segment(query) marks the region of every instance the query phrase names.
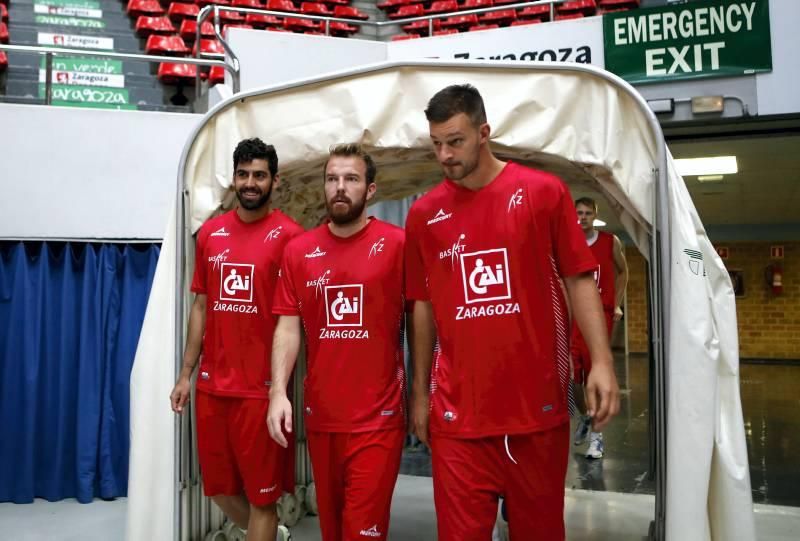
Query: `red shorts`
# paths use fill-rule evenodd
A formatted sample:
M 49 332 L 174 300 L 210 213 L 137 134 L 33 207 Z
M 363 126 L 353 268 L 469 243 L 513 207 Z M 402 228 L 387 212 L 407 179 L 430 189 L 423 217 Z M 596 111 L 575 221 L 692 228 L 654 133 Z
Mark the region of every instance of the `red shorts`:
M 484 541 L 491 539 L 493 527 L 496 521 L 498 497 L 505 498 L 511 540 L 563 541 L 565 537 L 564 516 L 565 479 L 569 450 L 569 423 L 543 432 L 474 439 L 460 439 L 431 436 L 434 500 L 436 509 L 439 541 Z
M 264 399 L 220 397 L 200 391 L 196 393 L 196 405 L 198 451 L 205 496 L 245 494 L 251 504 L 259 507 L 275 503 L 284 491 L 294 492 L 294 445 L 292 439 L 288 449 L 283 449 L 270 438 L 266 422 L 269 401 Z
M 573 322 L 570 345 L 573 371 L 573 381 L 578 384 L 584 384 L 591 369 L 592 364 L 588 348 L 576 324 Z M 604 311 L 607 327 L 609 338 L 613 329 L 613 320 L 614 312 L 606 310 Z
M 308 431 L 307 437 L 316 491 L 321 533 L 323 541 L 346 541 L 383 540 L 387 539 L 391 501 L 399 470 L 405 432 L 404 428 L 357 433 L 336 433 Z

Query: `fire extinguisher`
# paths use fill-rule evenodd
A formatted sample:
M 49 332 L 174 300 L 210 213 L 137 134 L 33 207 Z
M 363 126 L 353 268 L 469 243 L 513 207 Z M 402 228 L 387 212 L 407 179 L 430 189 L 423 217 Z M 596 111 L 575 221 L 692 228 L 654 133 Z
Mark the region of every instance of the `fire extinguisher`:
M 765 277 L 767 285 L 774 296 L 781 295 L 783 291 L 782 274 L 783 274 L 782 265 L 778 263 L 772 263 L 766 267 Z

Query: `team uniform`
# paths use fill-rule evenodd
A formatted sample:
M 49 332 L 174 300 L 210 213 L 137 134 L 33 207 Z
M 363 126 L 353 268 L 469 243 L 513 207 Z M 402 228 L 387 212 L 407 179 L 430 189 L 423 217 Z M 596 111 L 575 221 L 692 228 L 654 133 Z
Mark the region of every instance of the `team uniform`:
M 294 458 L 292 450 L 285 450 L 271 440 L 265 425 L 271 379 L 270 360 L 276 319 L 270 308 L 277 280 L 281 255 L 288 241 L 302 232 L 302 228 L 277 209 L 269 214 L 256 222 L 243 222 L 234 210 L 207 221 L 200 229 L 197 239 L 195 271 L 191 288 L 194 293 L 207 295 L 206 321 L 195 402 L 197 421 L 199 458 L 206 495 L 237 495 L 244 491 L 250 504 L 261 506 L 276 502 L 284 490 L 294 491 Z
M 406 223 L 406 294 L 409 299 L 432 302 L 439 343 L 432 366 L 430 427 L 434 491 L 440 541 L 466 541 L 490 539 L 499 494 L 506 497 L 512 539 L 555 539 L 564 539 L 563 513 L 564 485 L 569 444 L 567 398 L 569 377 L 568 312 L 558 278 L 588 272 L 597 266 L 575 221 L 575 211 L 567 187 L 554 176 L 509 162 L 494 180 L 479 191 L 471 191 L 447 179 L 412 206 Z
M 609 338 L 613 329 L 615 304 L 615 281 L 614 238 L 611 234 L 598 231 L 595 241 L 588 245 L 598 265 L 594 270 L 594 276 L 600 295 L 605 317 Z M 591 360 L 587 344 L 576 325 L 572 325 L 571 352 L 573 367 L 573 380 L 579 384 L 584 384 L 591 369 Z
M 326 541 L 386 539 L 391 499 L 398 472 L 405 431 L 404 370 L 401 335 L 404 312 L 403 283 L 404 232 L 401 228 L 371 218 L 362 230 L 347 239 L 335 236 L 325 224 L 293 240 L 285 250 L 273 310 L 275 314 L 300 316 L 305 330 L 307 353 L 307 374 L 304 384 L 304 418 L 316 489 L 322 537 Z

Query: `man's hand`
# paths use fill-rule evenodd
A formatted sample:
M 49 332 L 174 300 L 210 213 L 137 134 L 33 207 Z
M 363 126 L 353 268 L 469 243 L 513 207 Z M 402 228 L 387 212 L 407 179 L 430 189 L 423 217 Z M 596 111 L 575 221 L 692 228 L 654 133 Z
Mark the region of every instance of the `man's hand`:
M 619 413 L 620 405 L 619 389 L 613 367 L 613 363 L 609 362 L 593 364 L 587 379 L 586 390 L 587 414 L 593 418 L 593 430 L 600 433 L 611 419 Z
M 176 383 L 170 395 L 171 408 L 175 413 L 182 414 L 184 407 L 190 398 L 191 390 L 191 384 L 189 378 L 184 377 L 180 377 Z
M 613 319 L 614 322 L 620 321 L 623 315 L 623 312 L 620 306 L 616 306 L 614 310 Z
M 292 406 L 286 394 L 282 393 L 274 396 L 270 394 L 270 401 L 267 418 L 268 428 L 271 438 L 284 448 L 288 448 L 288 442 L 286 437 L 283 432 L 283 426 L 288 434 L 292 433 Z
M 409 431 L 413 434 L 425 445 L 429 447 L 429 400 L 430 398 L 428 393 L 416 392 L 412 394 L 411 405 L 411 409 L 409 423 Z

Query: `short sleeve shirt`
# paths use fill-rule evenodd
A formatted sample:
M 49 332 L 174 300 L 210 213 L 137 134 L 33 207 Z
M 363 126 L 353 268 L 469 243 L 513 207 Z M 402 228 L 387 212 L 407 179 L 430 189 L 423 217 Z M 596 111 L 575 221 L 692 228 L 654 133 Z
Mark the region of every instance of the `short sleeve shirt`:
M 404 315 L 403 274 L 404 230 L 376 219 L 370 219 L 365 228 L 349 238 L 336 237 L 325 224 L 300 236 L 289 243 L 284 254 L 273 310 L 276 315 L 300 315 L 306 336 L 307 374 L 304 384 L 304 415 L 307 429 L 330 432 L 356 432 L 401 427 L 405 424 L 403 350 L 401 337 Z
M 282 252 L 290 239 L 302 232 L 302 228 L 279 210 L 274 210 L 260 220 L 253 222 L 243 222 L 234 210 L 207 221 L 201 228 L 197 237 L 195 270 L 191 288 L 193 292 L 207 295 L 205 331 L 197 385 L 198 390 L 217 395 L 247 398 L 267 398 L 271 379 L 270 365 L 273 335 L 276 321 L 271 308 Z
M 406 296 L 410 299 L 432 302 L 439 343 L 432 368 L 430 429 L 433 434 L 466 438 L 539 431 L 552 428 L 567 421 L 566 395 L 569 378 L 568 313 L 558 278 L 592 271 L 596 265 L 579 227 L 570 194 L 564 183 L 554 175 L 509 163 L 493 181 L 478 191 L 469 190 L 447 179 L 416 202 L 408 214 L 406 232 Z

